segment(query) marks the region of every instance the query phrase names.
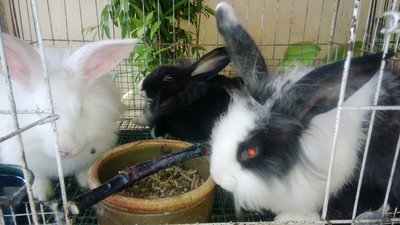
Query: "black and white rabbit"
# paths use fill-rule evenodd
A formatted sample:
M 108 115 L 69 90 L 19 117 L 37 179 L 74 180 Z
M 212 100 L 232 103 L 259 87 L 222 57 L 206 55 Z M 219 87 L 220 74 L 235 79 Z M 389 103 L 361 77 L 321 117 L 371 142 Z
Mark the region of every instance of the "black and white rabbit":
M 149 125 L 152 127 L 152 136 L 155 138 L 171 136 L 176 138 L 188 140 L 199 140 L 208 139 L 215 121 L 224 112 L 225 112 L 230 101 L 230 96 L 228 92 L 232 87 L 239 88 L 241 84 L 240 78 L 230 78 L 217 74 L 230 63 L 229 58 L 224 47 L 214 49 L 192 64 L 186 61 L 180 61 L 174 65 L 161 65 L 139 82 L 138 88 L 140 95 L 147 99 L 147 104 L 144 115 L 138 119 L 140 124 Z
M 56 122 L 58 134 L 58 139 L 64 175 L 75 175 L 81 187 L 87 187 L 87 169 L 95 159 L 116 144 L 118 128 L 117 122 L 122 116 L 124 108 L 121 102 L 120 91 L 116 86 L 110 76 L 110 71 L 127 56 L 137 42 L 137 39 L 125 39 L 123 40 L 105 40 L 88 43 L 73 52 L 69 49 L 63 49 L 45 48 L 45 54 L 55 113 L 60 117 Z M 42 75 L 43 69 L 38 52 L 31 46 L 18 38 L 2 33 L 6 57 L 8 64 L 8 70 L 12 80 L 16 106 L 18 110 L 37 110 L 31 114 L 18 114 L 18 120 L 21 127 L 26 126 L 48 115 L 45 112 L 50 110 L 46 88 Z M 28 130 L 22 133 L 22 137 L 28 167 L 32 170 L 35 176 L 33 187 L 34 196 L 39 200 L 45 201 L 52 197 L 53 191 L 50 179 L 57 176 L 57 166 L 52 126 L 47 123 Z M 0 163 L 22 164 L 22 157 L 18 148 L 17 138 L 15 137 L 0 143 Z M 4 70 L 0 64 L 0 110 L 10 110 Z M 0 114 L 0 138 L 14 131 L 12 115 Z
M 233 92 L 231 102 L 226 113 L 217 122 L 212 132 L 211 141 L 212 150 L 210 171 L 215 182 L 228 191 L 233 193 L 237 210 L 243 209 L 256 211 L 269 210 L 277 214 L 275 220 L 281 221 L 292 220 L 318 220 L 322 208 L 333 140 L 339 93 L 344 65 L 343 61 L 326 65 L 310 70 L 299 69 L 289 73 L 272 75 L 268 74 L 264 59 L 254 42 L 238 21 L 231 6 L 223 2 L 216 7 L 217 27 L 224 40 L 230 58 L 245 83 L 245 88 Z M 351 216 L 354 199 L 354 192 L 358 182 L 358 177 L 365 141 L 370 112 L 366 110 L 346 110 L 342 112 L 330 190 L 331 202 L 343 210 L 341 217 Z M 400 111 L 377 111 L 360 198 L 358 212 L 379 209 L 383 202 L 389 175 L 400 131 Z M 380 67 L 383 54 L 379 53 L 351 60 L 345 98 L 344 106 L 368 106 L 372 104 L 378 79 L 376 75 Z M 400 76 L 385 72 L 378 105 L 400 105 Z M 390 196 L 389 204 L 392 209 L 400 205 L 400 166 L 398 161 Z

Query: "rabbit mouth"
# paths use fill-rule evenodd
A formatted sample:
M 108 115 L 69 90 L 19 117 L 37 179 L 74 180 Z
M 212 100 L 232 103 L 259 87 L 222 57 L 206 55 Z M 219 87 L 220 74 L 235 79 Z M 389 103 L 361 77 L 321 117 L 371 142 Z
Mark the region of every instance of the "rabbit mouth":
M 143 90 L 139 90 L 139 96 L 140 96 L 146 101 L 144 102 L 150 103 L 154 100 L 153 99 L 147 95 L 146 91 Z
M 237 185 L 236 179 L 234 177 L 230 176 L 222 177 L 224 176 L 219 175 L 212 171 L 211 170 L 211 175 L 212 177 L 215 182 L 216 183 L 224 189 L 228 191 L 233 193 L 234 192 Z
M 61 156 L 66 157 L 72 157 L 76 155 L 75 153 L 69 152 L 61 152 Z
M 146 91 L 143 90 L 139 90 L 139 94 L 142 98 L 149 99 L 148 95 L 147 97 Z
M 77 155 L 78 151 L 79 152 L 77 147 L 73 147 L 71 148 L 60 148 L 60 152 L 61 156 L 66 157 L 72 157 L 76 155 Z
M 237 185 L 236 184 L 235 179 L 231 178 L 232 179 L 223 179 L 218 182 L 215 183 L 217 183 L 223 188 L 228 191 L 232 193 L 234 193 L 235 190 Z

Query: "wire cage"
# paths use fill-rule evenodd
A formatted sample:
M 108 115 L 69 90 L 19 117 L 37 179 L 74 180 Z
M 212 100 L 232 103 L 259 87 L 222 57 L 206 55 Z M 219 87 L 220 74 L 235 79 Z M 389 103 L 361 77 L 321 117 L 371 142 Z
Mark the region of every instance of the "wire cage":
M 73 49 L 93 40 L 133 37 L 141 38 L 140 47 L 113 70 L 115 83 L 121 90 L 122 100 L 126 107 L 125 115 L 119 124 L 120 131 L 119 144 L 151 138 L 148 127 L 140 126 L 134 122 L 136 117 L 142 114 L 145 102 L 139 95 L 136 87 L 141 79 L 158 64 L 171 63 L 180 58 L 195 60 L 214 48 L 223 45 L 222 37 L 218 34 L 212 10 L 219 1 L 215 0 L 194 1 L 168 0 L 129 0 L 125 1 L 69 0 L 7 0 L 0 2 L 0 19 L 1 31 L 17 37 L 41 50 L 46 47 L 69 48 Z M 229 0 L 242 24 L 256 42 L 264 57 L 269 70 L 278 71 L 294 61 L 309 66 L 316 66 L 347 58 L 351 48 L 353 56 L 360 56 L 366 53 L 381 51 L 388 48 L 395 51 L 396 55 L 386 66 L 399 71 L 397 53 L 399 38 L 397 27 L 399 4 L 396 0 L 357 0 L 353 1 L 327 0 L 254 0 Z M 18 210 L 12 205 L 5 206 L 0 209 L 0 224 L 97 224 L 95 213 L 90 209 L 76 216 L 69 215 L 65 210 L 57 208 L 53 202 L 39 202 L 34 199 L 28 184 L 28 199 L 18 206 Z M 241 218 L 236 217 L 232 196 L 227 192 L 218 188 L 210 224 L 221 224 L 233 221 L 239 224 L 269 224 L 273 217 L 270 212 L 260 213 L 245 212 Z M 54 179 L 55 199 L 64 203 L 81 192 L 74 178 Z M 380 223 L 398 224 L 397 209 L 391 209 L 389 219 Z M 44 123 L 57 124 L 57 116 L 50 112 L 45 121 L 40 121 L 32 126 Z M 236 76 L 235 68 L 228 66 L 221 74 L 228 76 Z M 352 223 L 351 218 L 347 220 L 327 221 L 323 219 L 314 223 Z M 16 114 L 36 112 L 11 112 L 0 108 L 0 114 Z M 136 21 L 129 25 L 127 17 L 133 14 Z M 162 32 L 156 29 L 164 24 L 170 29 Z M 168 11 L 164 5 L 180 9 Z M 25 132 L 20 129 L 16 129 L 13 135 Z M 0 57 L 4 58 L 4 51 L 0 47 Z M 393 106 L 390 110 L 400 110 L 400 106 Z M 384 27 L 388 31 L 384 34 L 380 32 Z M 0 137 L 0 143 L 9 137 Z M 57 164 L 62 160 L 58 154 Z M 145 6 L 147 1 L 153 8 Z M 139 7 L 134 7 L 135 3 L 141 3 Z M 398 160 L 395 155 L 393 166 Z M 367 110 L 377 110 L 372 106 Z M 383 14 L 386 12 L 395 12 L 392 14 Z M 24 168 L 24 175 L 29 173 Z M 165 11 L 172 13 L 166 16 Z M 7 63 L 2 59 L 3 66 Z M 20 221 L 20 217 L 26 218 Z

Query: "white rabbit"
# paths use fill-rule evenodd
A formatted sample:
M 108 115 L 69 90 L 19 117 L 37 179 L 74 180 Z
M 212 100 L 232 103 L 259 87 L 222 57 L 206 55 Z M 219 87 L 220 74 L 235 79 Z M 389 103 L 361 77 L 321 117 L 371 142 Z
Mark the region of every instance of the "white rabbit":
M 269 210 L 277 214 L 276 220 L 306 221 L 318 220 L 323 203 L 334 132 L 339 93 L 344 65 L 343 61 L 319 67 L 310 71 L 301 69 L 289 73 L 272 75 L 268 73 L 264 60 L 255 43 L 237 20 L 232 7 L 226 3 L 220 3 L 217 7 L 216 16 L 218 29 L 224 40 L 230 59 L 244 81 L 246 89 L 233 91 L 233 99 L 225 115 L 217 122 L 213 129 L 211 139 L 212 152 L 210 169 L 212 177 L 223 188 L 233 193 L 238 213 L 242 209 L 259 211 Z M 340 217 L 351 217 L 355 190 L 357 186 L 362 154 L 364 148 L 370 112 L 366 110 L 343 111 L 339 132 L 330 190 L 331 197 L 330 206 L 342 211 Z M 358 209 L 358 213 L 368 210 L 378 209 L 382 204 L 400 131 L 400 111 L 377 111 L 366 167 Z M 350 66 L 344 106 L 367 106 L 372 104 L 377 83 L 377 75 L 384 53 L 376 54 L 353 59 Z M 400 105 L 400 76 L 385 72 L 380 95 L 379 105 Z M 397 168 L 390 194 L 389 205 L 393 208 L 398 207 L 400 202 L 400 166 L 397 161 Z M 331 218 L 336 216 L 328 214 Z
M 108 40 L 93 42 L 85 45 L 72 53 L 66 49 L 46 49 L 45 54 L 55 113 L 59 118 L 56 122 L 61 156 L 64 175 L 75 175 L 79 183 L 83 187 L 87 186 L 87 169 L 98 156 L 116 144 L 118 128 L 117 120 L 121 118 L 124 108 L 120 100 L 119 89 L 114 85 L 109 73 L 115 66 L 127 56 L 136 43 L 137 39 L 127 39 L 123 40 Z M 38 52 L 28 44 L 19 39 L 3 33 L 3 40 L 8 67 L 12 82 L 17 110 L 37 110 L 36 114 L 18 114 L 20 128 L 48 115 L 44 112 L 50 110 L 47 94 L 42 76 L 43 70 Z M 35 177 L 33 188 L 35 198 L 42 201 L 48 200 L 53 194 L 50 178 L 57 176 L 57 168 L 53 134 L 50 123 L 43 125 L 37 126 L 22 133 L 22 137 L 28 166 L 33 172 Z M 16 138 L 14 137 L 0 143 L 0 163 L 6 163 L 21 164 L 21 157 Z M 0 67 L 0 110 L 10 110 L 9 102 L 4 73 L 4 68 Z M 14 130 L 11 115 L 0 114 L 0 137 L 5 136 Z

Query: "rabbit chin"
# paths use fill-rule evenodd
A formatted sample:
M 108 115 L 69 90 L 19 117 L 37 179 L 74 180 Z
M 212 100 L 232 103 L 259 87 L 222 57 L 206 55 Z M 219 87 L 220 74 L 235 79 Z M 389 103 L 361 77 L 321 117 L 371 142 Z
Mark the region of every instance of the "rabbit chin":
M 228 180 L 224 179 L 217 182 L 223 188 L 231 192 L 234 197 L 236 209 L 239 213 L 241 209 L 261 212 L 264 210 L 270 210 L 278 215 L 277 220 L 280 218 L 283 220 L 309 220 L 318 219 L 318 214 L 322 201 L 322 195 L 318 195 L 314 192 L 320 192 L 324 186 L 324 182 L 319 182 L 317 185 L 310 183 L 306 180 L 301 180 L 297 179 L 298 174 L 292 174 L 289 180 L 283 179 L 283 180 L 273 178 L 266 182 L 256 175 L 249 171 L 235 171 L 239 173 L 240 181 L 235 183 L 233 182 L 228 182 Z M 297 169 L 293 173 L 299 173 Z

